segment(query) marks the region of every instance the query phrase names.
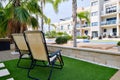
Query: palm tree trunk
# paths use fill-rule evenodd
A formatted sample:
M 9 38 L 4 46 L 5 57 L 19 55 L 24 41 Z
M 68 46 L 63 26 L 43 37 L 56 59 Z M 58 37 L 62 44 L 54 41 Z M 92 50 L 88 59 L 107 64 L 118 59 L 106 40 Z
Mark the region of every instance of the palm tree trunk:
M 19 21 L 15 21 L 13 22 L 14 26 L 11 27 L 15 28 L 15 32 L 11 32 L 14 33 L 23 33 L 27 28 L 26 24 L 23 24 Z M 14 0 L 13 3 L 14 7 L 19 7 L 20 5 L 20 0 Z M 17 22 L 15 25 L 14 22 Z M 14 17 L 16 16 L 15 14 Z
M 50 34 L 50 25 L 48 25 L 48 30 Z
M 43 31 L 43 24 L 44 26 L 43 20 L 43 16 L 41 16 L 41 31 Z M 41 10 L 43 13 L 43 2 L 41 0 Z
M 72 11 L 73 23 L 73 47 L 77 47 L 76 34 L 76 30 L 77 18 L 77 11 L 76 13 L 77 7 L 77 0 L 72 0 Z

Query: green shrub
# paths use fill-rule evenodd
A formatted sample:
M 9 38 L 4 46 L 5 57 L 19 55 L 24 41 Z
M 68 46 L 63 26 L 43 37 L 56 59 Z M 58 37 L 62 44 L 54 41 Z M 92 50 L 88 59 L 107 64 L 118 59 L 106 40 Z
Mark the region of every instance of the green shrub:
M 120 46 L 120 41 L 119 42 L 118 40 L 117 45 Z
M 56 39 L 56 43 L 58 44 L 62 44 L 67 43 L 68 40 L 67 37 L 63 36 L 58 37 Z
M 77 39 L 87 39 L 89 37 L 85 36 L 77 36 Z
M 47 38 L 55 38 L 57 35 L 56 31 L 50 31 L 52 32 L 47 32 L 46 35 Z
M 63 35 L 65 33 L 61 32 L 57 32 L 57 35 L 58 37 Z
M 67 36 L 63 36 L 67 38 L 67 40 L 72 40 L 72 36 L 66 35 Z
M 87 39 L 89 37 L 86 36 L 82 36 L 83 39 Z

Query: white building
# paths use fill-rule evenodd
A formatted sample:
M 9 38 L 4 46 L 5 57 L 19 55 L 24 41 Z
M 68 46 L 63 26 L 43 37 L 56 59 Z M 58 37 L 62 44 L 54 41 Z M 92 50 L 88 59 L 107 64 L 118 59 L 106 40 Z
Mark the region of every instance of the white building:
M 120 16 L 120 0 L 91 0 L 91 6 L 90 4 L 91 8 L 91 13 L 90 11 L 91 15 L 91 19 L 90 17 L 91 21 L 91 34 L 92 32 L 91 36 L 92 35 L 95 37 L 102 35 L 106 35 L 104 34 L 114 36 L 120 36 L 120 20 L 119 22 Z
M 83 9 L 82 8 L 79 10 L 78 8 L 78 12 L 79 11 L 88 10 L 90 13 L 90 26 L 84 26 L 86 22 L 83 20 L 82 19 L 82 24 L 81 26 L 83 27 L 77 27 L 77 30 L 80 32 L 76 32 L 82 35 L 86 35 L 85 34 L 90 36 L 97 37 L 105 35 L 108 36 L 106 35 L 115 36 L 120 36 L 120 0 L 92 0 L 90 1 L 91 5 L 89 7 L 91 8 Z M 63 27 L 62 22 L 64 21 L 61 21 L 59 25 L 62 25 Z M 71 23 L 68 23 L 72 25 L 72 20 L 71 18 Z M 71 29 L 70 33 L 72 31 Z M 59 31 L 61 31 L 60 29 Z
M 58 32 L 65 32 L 69 34 L 70 35 L 72 35 L 73 31 L 73 25 L 72 18 L 67 18 L 63 19 L 60 19 L 60 22 L 54 23 L 57 27 L 56 30 Z M 79 19 L 76 20 L 78 20 L 77 23 L 76 27 L 77 31 L 77 33 L 76 31 L 77 36 L 84 35 L 90 35 L 90 27 L 86 21 L 85 19 L 82 19 L 81 23 L 81 27 L 80 24 Z M 90 11 L 90 7 L 86 8 L 79 8 L 78 7 L 77 12 L 87 11 Z

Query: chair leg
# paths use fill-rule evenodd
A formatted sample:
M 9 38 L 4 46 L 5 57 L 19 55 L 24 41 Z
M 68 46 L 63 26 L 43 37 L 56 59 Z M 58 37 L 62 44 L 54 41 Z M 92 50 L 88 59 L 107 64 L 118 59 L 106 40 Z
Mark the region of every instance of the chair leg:
M 21 54 L 19 57 L 19 59 L 17 63 L 17 67 L 21 68 L 19 64 L 21 60 L 22 56 Z
M 32 60 L 30 66 L 29 70 L 28 68 L 28 73 L 27 74 L 28 78 L 31 78 L 33 80 L 41 80 L 36 78 L 35 78 L 31 76 L 30 77 L 30 73 L 31 69 L 33 69 L 36 63 L 36 61 L 34 60 Z
M 53 64 L 55 65 L 54 68 L 58 69 L 62 69 L 64 65 L 64 63 L 62 57 L 63 56 L 58 55 L 57 58 L 59 62 L 59 64 Z
M 55 62 L 53 62 L 52 65 L 48 78 L 48 80 L 50 80 L 50 78 L 51 78 L 54 67 Z
M 27 69 L 31 67 L 27 66 L 29 67 L 20 66 L 20 63 L 22 59 L 26 59 L 21 57 L 24 55 L 20 55 L 19 58 L 18 62 L 17 63 L 17 67 L 20 68 Z M 31 60 L 30 58 L 29 60 Z

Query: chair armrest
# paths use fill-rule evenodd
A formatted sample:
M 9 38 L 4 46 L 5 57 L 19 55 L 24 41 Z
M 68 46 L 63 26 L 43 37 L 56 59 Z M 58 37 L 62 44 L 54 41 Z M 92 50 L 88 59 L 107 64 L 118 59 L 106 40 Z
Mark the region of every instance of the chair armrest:
M 52 57 L 56 55 L 59 56 L 57 55 L 61 55 L 60 51 L 61 53 L 61 50 L 58 50 L 58 51 L 50 53 L 49 52 L 49 57 Z

